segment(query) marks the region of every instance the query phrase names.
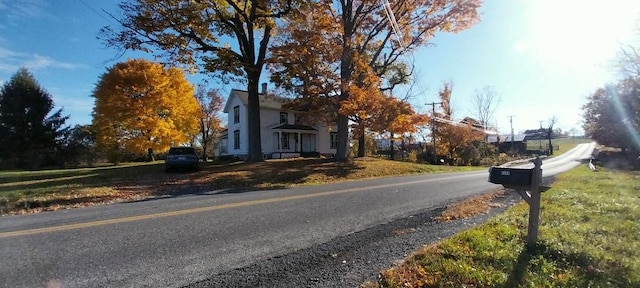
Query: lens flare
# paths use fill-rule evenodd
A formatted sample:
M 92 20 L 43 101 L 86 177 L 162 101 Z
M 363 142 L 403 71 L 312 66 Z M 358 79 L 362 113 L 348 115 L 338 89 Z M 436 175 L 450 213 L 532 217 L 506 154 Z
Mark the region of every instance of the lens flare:
M 607 91 L 610 97 L 608 97 L 610 102 L 613 106 L 621 122 L 626 129 L 626 133 L 634 146 L 640 150 L 640 136 L 638 132 L 638 127 L 635 126 L 639 125 L 633 121 L 636 119 L 630 117 L 629 112 L 625 107 L 620 95 L 615 87 L 608 85 L 607 87 Z

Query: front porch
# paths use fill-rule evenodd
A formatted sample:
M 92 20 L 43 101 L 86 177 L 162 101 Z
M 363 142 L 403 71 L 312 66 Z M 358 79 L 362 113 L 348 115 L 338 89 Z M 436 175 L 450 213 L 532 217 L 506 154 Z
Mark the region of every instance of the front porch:
M 285 124 L 273 128 L 272 139 L 273 144 L 271 158 L 275 159 L 279 159 L 316 156 L 319 154 L 317 150 L 317 130 L 310 126 Z

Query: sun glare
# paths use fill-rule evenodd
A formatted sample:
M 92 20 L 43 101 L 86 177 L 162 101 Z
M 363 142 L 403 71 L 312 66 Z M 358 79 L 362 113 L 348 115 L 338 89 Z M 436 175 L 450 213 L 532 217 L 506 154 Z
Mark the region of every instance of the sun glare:
M 538 58 L 545 62 L 575 68 L 587 68 L 603 64 L 615 56 L 621 43 L 629 43 L 637 33 L 634 29 L 640 19 L 640 1 L 530 1 L 530 6 L 528 10 L 528 26 L 525 37 L 528 49 Z

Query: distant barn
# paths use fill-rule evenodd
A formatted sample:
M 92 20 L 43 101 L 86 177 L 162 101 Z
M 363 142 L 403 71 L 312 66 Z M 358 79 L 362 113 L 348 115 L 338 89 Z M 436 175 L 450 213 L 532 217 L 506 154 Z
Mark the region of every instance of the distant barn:
M 526 135 L 515 135 L 512 142 L 511 135 L 489 135 L 488 138 L 488 143 L 492 144 L 498 147 L 500 153 L 514 152 L 520 154 L 526 154 L 527 148 Z

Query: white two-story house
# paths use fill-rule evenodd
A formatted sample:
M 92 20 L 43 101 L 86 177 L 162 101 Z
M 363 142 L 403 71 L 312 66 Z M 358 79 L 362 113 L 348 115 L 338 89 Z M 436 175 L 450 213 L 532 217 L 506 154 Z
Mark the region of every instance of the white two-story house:
M 286 99 L 265 93 L 267 84 L 263 83 L 260 95 L 260 115 L 261 143 L 263 158 L 267 159 L 276 158 L 287 158 L 311 156 L 321 156 L 332 157 L 336 154 L 337 138 L 337 128 L 318 123 L 310 125 L 305 125 L 300 122 L 300 115 L 306 112 L 287 110 L 281 108 Z M 222 137 L 216 156 L 234 156 L 245 160 L 248 153 L 248 117 L 253 117 L 247 113 L 248 91 L 233 89 L 230 93 L 223 111 L 227 116 L 227 133 Z

